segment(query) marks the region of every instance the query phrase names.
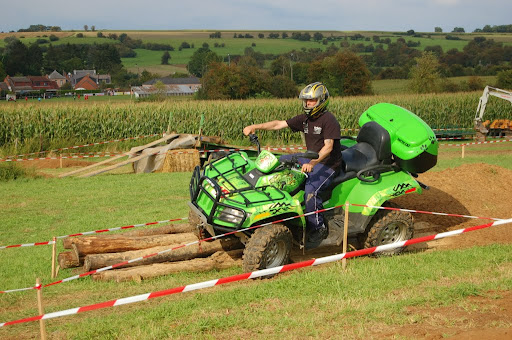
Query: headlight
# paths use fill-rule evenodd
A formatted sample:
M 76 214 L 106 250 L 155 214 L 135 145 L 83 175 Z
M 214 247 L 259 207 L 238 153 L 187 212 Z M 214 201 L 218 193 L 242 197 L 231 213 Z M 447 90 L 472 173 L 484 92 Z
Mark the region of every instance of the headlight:
M 234 209 L 227 207 L 223 207 L 219 209 L 220 211 L 218 218 L 219 219 L 223 221 L 235 224 L 239 224 L 243 221 L 244 215 L 242 211 L 235 209 Z

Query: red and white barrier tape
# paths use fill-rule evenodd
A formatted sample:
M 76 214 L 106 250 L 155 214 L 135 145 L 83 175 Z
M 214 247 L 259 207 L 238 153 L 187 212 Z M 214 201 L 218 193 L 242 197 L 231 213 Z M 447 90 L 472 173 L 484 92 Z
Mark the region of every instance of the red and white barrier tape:
M 105 141 L 86 144 L 68 147 L 61 148 L 47 151 L 43 151 L 12 156 L 8 156 L 6 157 L 7 159 L 12 158 L 21 157 L 40 154 L 43 153 L 56 152 L 60 151 L 65 150 L 75 149 L 90 146 L 99 145 L 130 140 L 140 139 L 145 138 L 159 136 L 162 134 L 152 134 L 150 135 L 146 135 L 131 137 L 122 138 L 109 141 Z
M 159 252 L 128 260 L 112 265 L 101 268 L 77 275 L 53 282 L 42 286 L 43 288 L 89 276 L 100 272 L 109 270 L 152 257 L 164 254 L 178 249 L 208 241 L 214 240 L 231 235 L 242 232 L 278 223 L 284 222 L 298 218 L 327 211 L 345 206 L 345 204 L 291 217 L 245 228 L 203 239 L 184 244 L 168 249 L 163 250 Z M 349 204 L 353 206 L 364 207 L 387 210 L 395 210 L 436 215 L 471 218 L 476 219 L 492 219 L 492 218 L 463 215 L 443 213 L 430 212 L 406 209 L 371 206 L 356 204 Z M 37 289 L 37 286 L 0 291 L 0 293 L 11 293 L 36 289 Z
M 506 139 L 502 140 L 495 140 L 491 141 L 477 142 L 461 144 L 440 144 L 440 146 L 458 146 L 456 147 L 465 146 L 473 145 L 488 144 L 495 143 L 508 142 L 512 142 L 512 139 Z
M 106 153 L 104 154 L 83 155 L 69 156 L 61 156 L 49 157 L 33 158 L 29 158 L 7 159 L 0 159 L 0 162 L 10 162 L 31 161 L 50 160 L 71 159 L 96 158 L 111 157 L 118 155 L 115 153 Z
M 348 252 L 281 266 L 252 272 L 235 275 L 169 289 L 132 296 L 95 304 L 44 314 L 16 320 L 0 323 L 0 327 L 40 320 L 56 318 L 80 313 L 100 309 L 145 301 L 154 298 L 193 291 L 212 287 L 228 283 L 257 278 L 269 275 L 272 275 L 296 269 L 319 265 L 337 261 L 348 258 L 352 258 L 390 250 L 411 245 L 454 236 L 468 232 L 509 223 L 512 223 L 512 217 L 511 219 L 496 221 L 487 224 L 421 237 L 408 240 L 375 247 Z
M 186 220 L 189 218 L 177 218 L 179 219 L 174 219 L 145 223 L 113 228 L 78 233 L 67 235 L 59 236 L 55 238 L 60 239 L 70 237 L 88 235 L 107 232 L 127 229 L 145 226 L 165 223 L 178 221 L 182 220 Z M 0 246 L 0 249 L 23 247 L 35 246 L 44 245 L 54 244 L 54 241 L 48 241 L 44 242 L 30 243 L 5 246 Z

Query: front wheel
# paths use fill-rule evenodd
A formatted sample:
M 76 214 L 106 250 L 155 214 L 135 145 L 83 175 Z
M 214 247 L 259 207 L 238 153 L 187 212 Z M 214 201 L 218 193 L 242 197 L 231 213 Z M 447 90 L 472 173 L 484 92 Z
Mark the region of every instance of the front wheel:
M 379 210 L 374 216 L 367 229 L 364 239 L 364 248 L 369 248 L 392 243 L 404 241 L 413 238 L 414 229 L 413 216 L 408 212 L 393 210 Z M 401 247 L 378 253 L 384 255 L 394 255 L 402 252 L 404 248 Z
M 284 265 L 289 262 L 292 243 L 292 235 L 290 230 L 285 226 L 281 224 L 273 224 L 258 229 L 252 234 L 244 249 L 243 260 L 243 271 L 250 272 Z

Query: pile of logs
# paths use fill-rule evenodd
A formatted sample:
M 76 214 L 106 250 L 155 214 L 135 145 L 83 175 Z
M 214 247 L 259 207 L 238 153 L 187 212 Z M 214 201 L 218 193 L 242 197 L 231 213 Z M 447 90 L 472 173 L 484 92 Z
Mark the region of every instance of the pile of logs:
M 136 230 L 113 235 L 101 234 L 91 236 L 71 237 L 63 240 L 63 247 L 70 250 L 62 252 L 58 255 L 58 261 L 60 268 L 82 267 L 83 272 L 87 272 L 137 258 L 159 253 L 158 255 L 148 257 L 117 267 L 113 270 L 103 271 L 92 275 L 92 280 L 114 280 L 118 282 L 133 280 L 139 281 L 153 277 L 186 271 L 201 271 L 227 268 L 241 265 L 242 250 L 240 242 L 236 239 L 217 240 L 209 242 L 201 242 L 185 247 L 175 247 L 198 240 L 191 225 L 187 224 L 172 224 L 156 228 Z M 171 251 L 164 251 L 175 248 Z

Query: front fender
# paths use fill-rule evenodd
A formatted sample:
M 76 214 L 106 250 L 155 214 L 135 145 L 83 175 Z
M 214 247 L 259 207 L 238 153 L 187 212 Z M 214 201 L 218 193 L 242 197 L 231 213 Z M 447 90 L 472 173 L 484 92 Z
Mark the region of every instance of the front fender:
M 306 224 L 304 216 L 302 216 L 304 213 L 300 201 L 296 199 L 289 199 L 259 206 L 254 209 L 250 214 L 249 221 L 245 221 L 247 226 L 257 225 L 294 216 L 300 216 L 300 217 L 293 219 L 291 223 L 295 225 L 300 225 L 305 226 Z

